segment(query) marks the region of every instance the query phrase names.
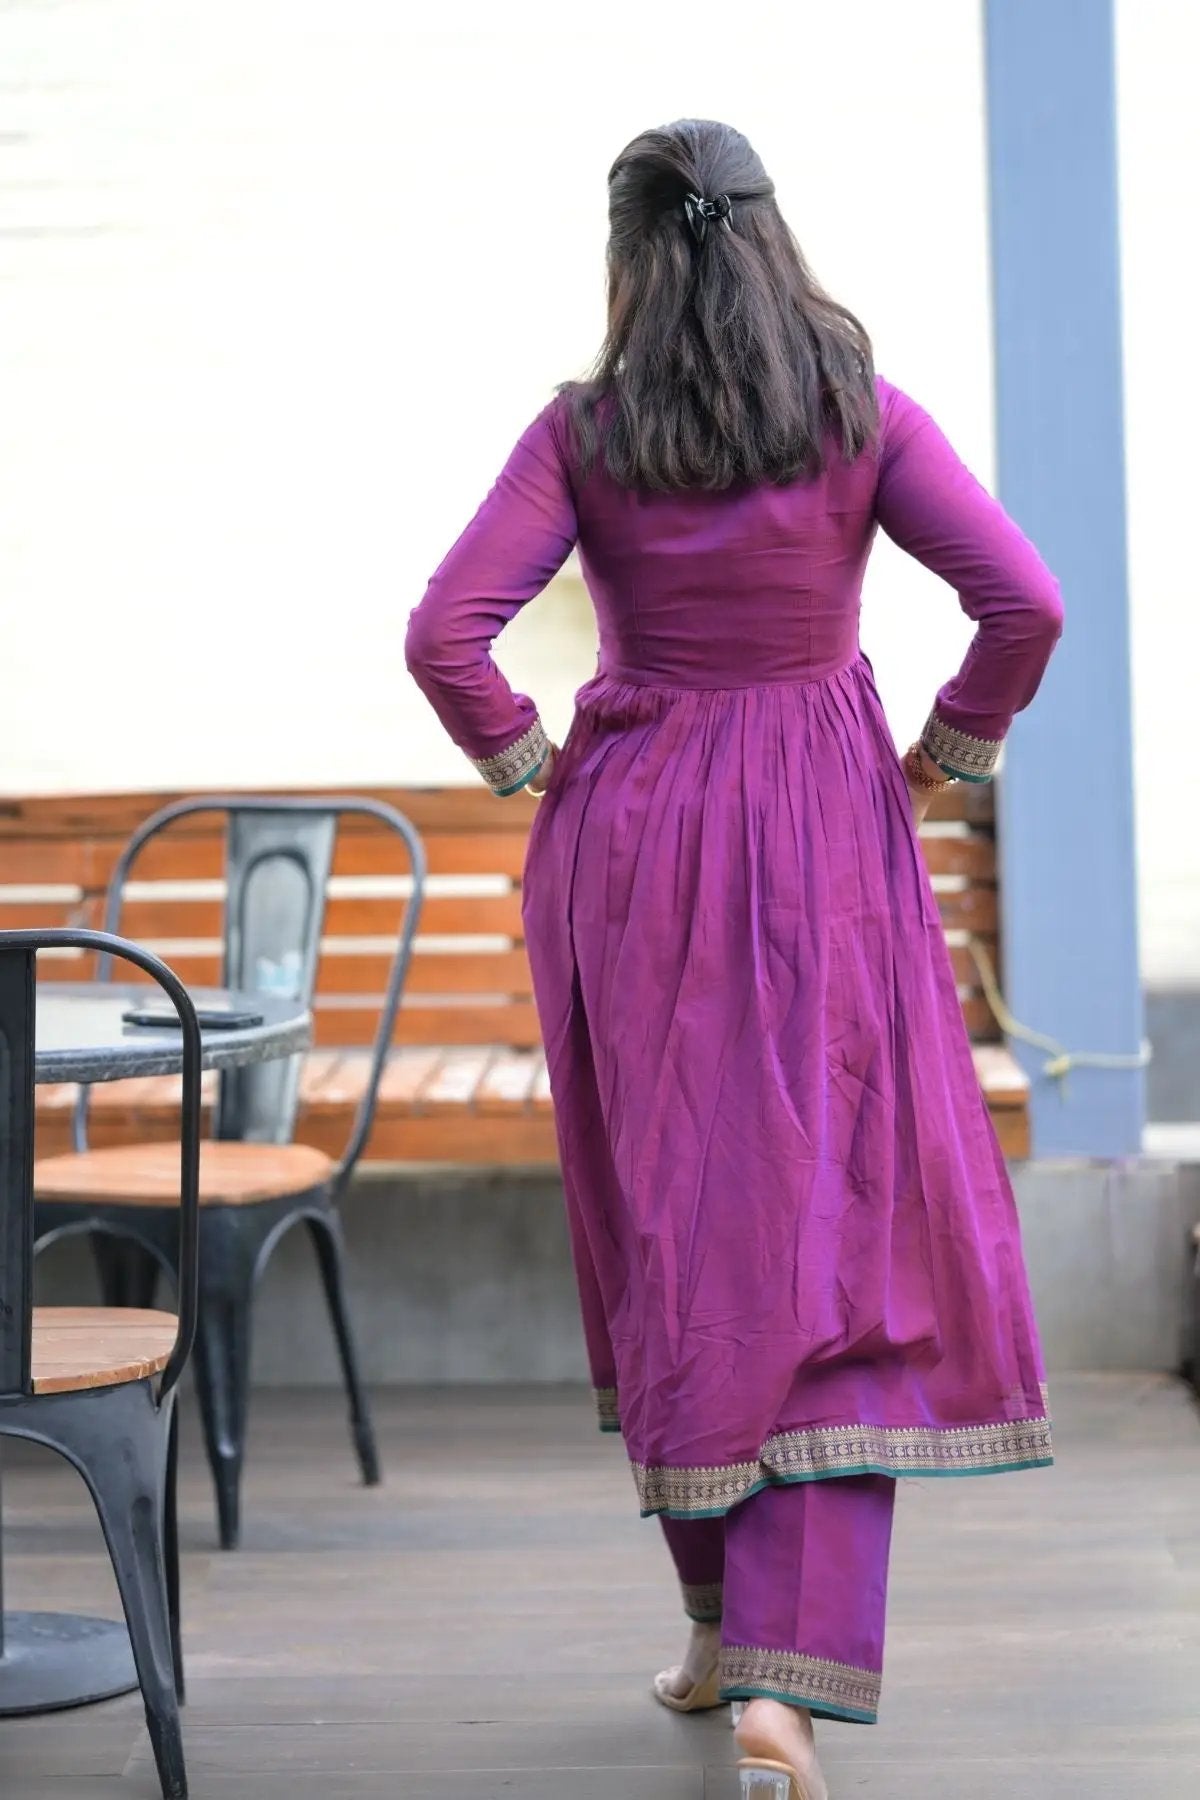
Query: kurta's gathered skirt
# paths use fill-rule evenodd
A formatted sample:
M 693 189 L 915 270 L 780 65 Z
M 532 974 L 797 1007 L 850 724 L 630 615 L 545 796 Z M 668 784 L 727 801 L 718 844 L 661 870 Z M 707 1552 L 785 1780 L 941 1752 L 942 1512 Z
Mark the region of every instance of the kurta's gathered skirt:
M 821 680 L 726 688 L 666 688 L 599 676 L 581 692 L 575 724 L 533 828 L 526 871 L 525 926 L 549 1065 L 588 1351 L 603 1424 L 624 1434 L 644 1512 L 689 1517 L 722 1513 L 763 1485 L 860 1474 L 983 1475 L 1050 1461 L 1046 1398 L 1010 1183 L 978 1085 L 942 927 L 911 819 L 907 789 L 865 658 Z

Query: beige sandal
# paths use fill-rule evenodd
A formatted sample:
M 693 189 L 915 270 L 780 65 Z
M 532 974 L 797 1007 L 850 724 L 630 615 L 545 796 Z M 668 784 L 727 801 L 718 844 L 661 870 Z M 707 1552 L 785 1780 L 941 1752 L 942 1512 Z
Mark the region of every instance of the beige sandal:
M 678 1670 L 665 1671 L 655 1678 L 652 1688 L 653 1696 L 659 1703 L 673 1711 L 684 1713 L 714 1709 L 720 1706 L 718 1669 L 714 1668 L 710 1675 L 700 1682 L 696 1683 L 682 1696 L 672 1694 L 662 1684 Z

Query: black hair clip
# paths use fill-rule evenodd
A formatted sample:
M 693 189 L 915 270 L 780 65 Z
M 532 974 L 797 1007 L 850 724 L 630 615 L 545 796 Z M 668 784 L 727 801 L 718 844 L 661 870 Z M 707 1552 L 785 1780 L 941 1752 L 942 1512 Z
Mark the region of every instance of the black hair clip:
M 732 218 L 732 204 L 728 194 L 723 193 L 710 200 L 694 193 L 689 193 L 684 197 L 683 206 L 686 220 L 697 244 L 703 244 L 710 219 L 720 219 L 730 223 Z

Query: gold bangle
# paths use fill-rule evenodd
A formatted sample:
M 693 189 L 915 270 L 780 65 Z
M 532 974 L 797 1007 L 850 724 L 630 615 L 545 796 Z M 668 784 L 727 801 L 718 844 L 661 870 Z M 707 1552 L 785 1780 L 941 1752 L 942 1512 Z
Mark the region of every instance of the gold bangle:
M 925 791 L 932 793 L 940 792 L 952 784 L 952 777 L 944 776 L 940 779 L 933 778 L 926 773 L 921 758 L 921 746 L 919 742 L 914 742 L 907 751 L 903 759 L 903 767 L 907 778 L 911 784 Z
M 547 789 L 545 785 L 540 788 L 534 785 L 535 780 L 542 774 L 543 768 L 546 772 L 547 783 L 553 771 L 553 765 L 557 752 L 553 744 L 550 744 L 541 764 L 536 772 L 534 779 L 527 783 L 527 790 L 531 796 L 539 800 L 545 796 Z

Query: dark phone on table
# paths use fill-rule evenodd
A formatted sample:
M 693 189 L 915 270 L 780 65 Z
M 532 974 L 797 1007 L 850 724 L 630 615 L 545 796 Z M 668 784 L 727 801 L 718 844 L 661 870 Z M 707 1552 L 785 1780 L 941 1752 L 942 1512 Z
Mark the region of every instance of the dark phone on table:
M 197 1007 L 197 1017 L 202 1030 L 246 1029 L 263 1024 L 263 1015 L 259 1012 L 229 1004 L 210 1005 Z M 136 1026 L 179 1029 L 179 1019 L 174 1009 L 167 1004 L 151 1002 L 143 1005 L 133 1005 L 122 1012 L 123 1023 Z

